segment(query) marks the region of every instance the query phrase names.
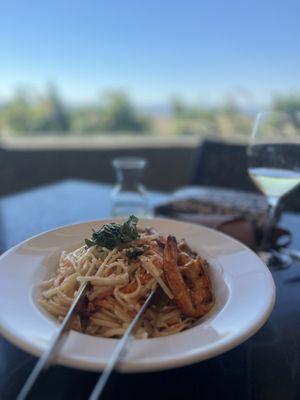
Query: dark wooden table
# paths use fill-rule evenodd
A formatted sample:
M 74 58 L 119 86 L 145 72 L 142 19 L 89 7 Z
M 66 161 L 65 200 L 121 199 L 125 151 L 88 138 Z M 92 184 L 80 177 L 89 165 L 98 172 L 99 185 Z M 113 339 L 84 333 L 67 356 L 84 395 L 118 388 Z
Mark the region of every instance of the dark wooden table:
M 259 332 L 240 346 L 222 355 L 207 361 L 187 367 L 157 373 L 137 374 L 114 374 L 105 391 L 103 399 L 161 400 L 172 399 L 256 399 L 285 400 L 300 399 L 300 265 L 294 264 L 287 270 L 273 272 L 277 290 L 276 304 L 269 320 Z M 73 181 L 67 181 L 0 199 L 0 246 L 3 251 L 29 237 L 51 228 L 81 221 L 108 217 L 110 209 L 110 187 L 87 182 Z M 97 379 L 97 374 L 54 365 L 40 381 L 31 397 L 33 399 L 86 399 Z M 0 399 L 14 399 L 28 375 L 36 360 L 0 337 Z M 293 232 L 293 248 L 300 248 L 300 216 L 293 214 L 284 214 L 280 224 Z M 153 204 L 165 199 L 165 195 L 151 193 L 151 200 Z

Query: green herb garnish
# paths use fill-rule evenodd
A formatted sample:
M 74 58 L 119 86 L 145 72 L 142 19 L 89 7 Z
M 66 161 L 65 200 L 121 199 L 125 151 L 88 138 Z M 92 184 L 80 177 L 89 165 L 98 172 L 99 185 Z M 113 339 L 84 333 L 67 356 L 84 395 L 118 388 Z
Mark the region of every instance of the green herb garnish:
M 110 250 L 114 249 L 120 245 L 128 243 L 139 238 L 139 234 L 137 230 L 137 226 L 138 218 L 133 215 L 131 215 L 127 221 L 122 224 L 114 223 L 106 224 L 101 227 L 98 231 L 93 231 L 91 239 L 85 239 L 86 246 L 91 247 L 97 245 L 104 247 Z
M 88 239 L 85 239 L 85 243 L 88 248 L 93 246 L 97 244 L 92 241 Z
M 143 255 L 146 249 L 143 247 L 137 247 L 135 248 L 131 248 L 127 250 L 126 255 L 128 258 L 128 264 L 131 264 L 132 261 L 136 260 L 139 256 Z

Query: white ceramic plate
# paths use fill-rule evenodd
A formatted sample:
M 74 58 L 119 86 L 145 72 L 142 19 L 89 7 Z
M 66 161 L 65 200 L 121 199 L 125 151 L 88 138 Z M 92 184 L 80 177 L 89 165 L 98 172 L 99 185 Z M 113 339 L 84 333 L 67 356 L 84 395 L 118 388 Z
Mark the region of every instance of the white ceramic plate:
M 134 340 L 125 358 L 120 366 L 121 371 L 136 372 L 166 369 L 190 364 L 216 356 L 240 344 L 252 335 L 264 324 L 273 307 L 275 295 L 274 283 L 270 272 L 260 259 L 247 247 L 225 235 L 204 227 L 170 220 L 155 219 L 139 221 L 139 226 L 152 226 L 163 234 L 172 234 L 179 238 L 185 238 L 192 248 L 208 259 L 212 266 L 212 278 L 217 302 L 212 311 L 196 326 L 186 331 L 167 337 L 139 340 Z M 40 235 L 30 239 L 11 249 L 0 257 L 0 332 L 10 341 L 24 350 L 38 356 L 46 349 L 51 338 L 58 326 L 54 320 L 36 305 L 39 292 L 38 283 L 56 269 L 60 251 L 64 249 L 75 249 L 85 237 L 90 237 L 92 228 L 97 228 L 109 220 L 84 223 L 60 228 Z M 64 343 L 57 361 L 60 364 L 82 369 L 99 371 L 103 369 L 116 343 L 116 339 L 98 338 L 71 331 Z

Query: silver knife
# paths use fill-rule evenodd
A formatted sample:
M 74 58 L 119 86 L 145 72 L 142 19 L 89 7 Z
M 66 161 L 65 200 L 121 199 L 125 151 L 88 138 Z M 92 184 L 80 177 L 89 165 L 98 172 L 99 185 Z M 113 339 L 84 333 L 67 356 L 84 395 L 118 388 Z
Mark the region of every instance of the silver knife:
M 106 366 L 94 388 L 88 400 L 97 400 L 101 394 L 111 374 L 122 355 L 125 351 L 131 335 L 144 312 L 145 312 L 150 303 L 156 303 L 156 299 L 161 295 L 160 290 L 156 285 L 128 327 L 122 338 L 118 342 Z
M 79 302 L 84 296 L 89 285 L 87 282 L 80 287 L 80 288 L 75 299 L 72 304 L 59 329 L 55 334 L 51 342 L 49 347 L 42 355 L 36 364 L 17 397 L 17 400 L 25 400 L 29 394 L 33 386 L 37 380 L 41 372 L 47 369 L 50 365 L 56 354 L 59 347 L 62 343 L 62 339 L 64 335 L 69 329 L 74 313 Z

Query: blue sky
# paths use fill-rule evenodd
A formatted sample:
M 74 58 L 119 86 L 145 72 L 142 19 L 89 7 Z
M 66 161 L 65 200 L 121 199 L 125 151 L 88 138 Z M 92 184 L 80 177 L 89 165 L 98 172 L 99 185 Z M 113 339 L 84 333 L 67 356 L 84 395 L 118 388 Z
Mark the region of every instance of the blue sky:
M 296 1 L 213 1 L 190 0 L 180 1 L 173 0 L 129 1 L 123 0 L 89 1 L 39 0 L 29 1 L 2 0 L 0 7 L 0 98 L 9 96 L 17 85 L 27 84 L 41 89 L 49 80 L 56 82 L 65 98 L 71 101 L 90 101 L 96 98 L 101 90 L 112 87 L 128 89 L 137 102 L 152 104 L 161 104 L 168 101 L 173 94 L 178 94 L 191 101 L 218 102 L 235 94 L 248 103 L 262 103 L 268 101 L 271 94 L 281 92 L 294 92 L 300 90 L 300 2 Z

